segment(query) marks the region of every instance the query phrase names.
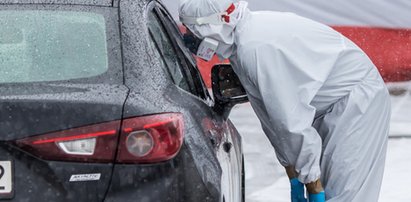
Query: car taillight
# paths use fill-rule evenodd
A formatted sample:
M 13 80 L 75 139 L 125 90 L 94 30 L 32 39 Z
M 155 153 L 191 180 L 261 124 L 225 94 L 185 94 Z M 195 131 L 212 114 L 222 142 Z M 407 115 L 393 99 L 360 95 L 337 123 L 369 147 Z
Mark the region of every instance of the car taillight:
M 119 150 L 117 156 L 116 161 L 120 163 L 154 163 L 168 160 L 174 157 L 179 151 L 183 142 L 183 116 L 179 113 L 166 113 L 168 114 L 163 114 L 127 119 L 123 121 L 119 145 Z
M 103 123 L 89 126 L 71 129 L 23 139 L 15 141 L 17 146 L 28 152 L 45 160 L 66 161 L 95 162 L 113 162 L 113 161 L 117 147 L 118 133 L 121 121 L 113 121 L 111 122 Z
M 42 159 L 58 161 L 93 162 L 103 163 L 114 162 L 115 158 L 117 163 L 154 163 L 168 160 L 174 157 L 181 148 L 183 140 L 183 116 L 179 113 L 167 113 L 162 114 L 131 118 L 123 120 L 122 126 L 120 130 L 121 121 L 115 121 L 61 131 L 22 139 L 14 142 L 18 147 Z M 117 150 L 117 157 L 115 156 Z

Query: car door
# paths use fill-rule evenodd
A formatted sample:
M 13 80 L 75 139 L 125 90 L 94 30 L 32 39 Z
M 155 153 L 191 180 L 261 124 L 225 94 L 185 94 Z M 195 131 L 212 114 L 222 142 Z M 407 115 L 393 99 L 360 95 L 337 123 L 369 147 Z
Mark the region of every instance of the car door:
M 236 132 L 232 125 L 212 110 L 213 102 L 209 95 L 202 78 L 198 70 L 194 59 L 191 54 L 184 45 L 181 35 L 175 23 L 165 9 L 158 3 L 155 9 L 162 23 L 170 38 L 181 61 L 182 77 L 186 79 L 186 83 L 191 87 L 189 91 L 190 93 L 186 98 L 190 104 L 186 107 L 191 108 L 193 117 L 197 120 L 201 122 L 205 135 L 207 135 L 214 148 L 214 151 L 220 165 L 221 171 L 221 190 L 222 196 L 221 201 L 240 201 L 241 192 L 240 194 L 240 163 L 241 162 L 239 144 L 234 136 Z M 234 143 L 236 143 L 236 148 L 232 148 Z M 203 113 L 199 113 L 200 109 Z

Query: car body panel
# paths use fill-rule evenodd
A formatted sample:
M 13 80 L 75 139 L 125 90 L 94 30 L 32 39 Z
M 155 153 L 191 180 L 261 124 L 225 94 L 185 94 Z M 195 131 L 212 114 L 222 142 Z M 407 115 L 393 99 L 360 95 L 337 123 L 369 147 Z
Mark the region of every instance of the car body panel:
M 34 135 L 39 135 L 56 131 L 115 120 L 121 119 L 122 115 L 123 106 L 128 90 L 125 86 L 121 85 L 93 84 L 39 84 L 30 86 L 0 87 L 0 123 L 1 133 L 0 140 L 9 141 L 23 138 Z
M 104 194 L 108 188 L 111 177 L 112 169 L 113 164 L 90 164 L 66 162 L 46 161 L 40 159 L 3 142 L 0 142 L 0 160 L 11 160 L 14 173 L 14 181 L 13 186 L 14 194 L 10 197 L 6 197 L 6 199 L 13 199 L 10 201 L 102 201 L 104 198 Z M 71 175 L 88 174 L 91 173 L 97 173 L 101 175 L 100 179 L 95 181 L 79 182 L 70 182 Z

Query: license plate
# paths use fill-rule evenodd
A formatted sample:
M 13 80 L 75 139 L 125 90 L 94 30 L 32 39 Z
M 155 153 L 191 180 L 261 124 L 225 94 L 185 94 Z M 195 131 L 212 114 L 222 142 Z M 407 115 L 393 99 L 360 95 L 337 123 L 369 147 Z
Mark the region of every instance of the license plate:
M 0 199 L 3 198 L 10 198 L 13 192 L 13 179 L 12 162 L 10 161 L 0 161 Z

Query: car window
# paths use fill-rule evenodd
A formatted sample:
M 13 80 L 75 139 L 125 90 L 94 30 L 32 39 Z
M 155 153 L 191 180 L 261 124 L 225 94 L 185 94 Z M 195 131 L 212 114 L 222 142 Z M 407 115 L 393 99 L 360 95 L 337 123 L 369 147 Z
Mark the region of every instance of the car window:
M 206 89 L 204 82 L 198 69 L 194 58 L 192 53 L 186 48 L 182 39 L 182 35 L 174 21 L 166 11 L 160 6 L 159 9 L 162 19 L 166 26 L 166 28 L 172 36 L 178 51 L 182 57 L 184 61 L 183 65 L 188 69 L 189 73 L 197 92 L 197 95 L 201 98 L 206 100 L 210 98 Z
M 29 10 L 0 10 L 0 58 L 0 83 L 16 83 L 46 81 L 57 81 L 90 77 L 102 74 L 108 70 L 108 61 L 106 27 L 105 19 L 102 14 L 87 12 L 73 11 Z
M 181 88 L 189 92 L 193 92 L 189 85 L 189 83 L 183 69 L 173 45 L 155 13 L 153 9 L 152 11 L 148 13 L 149 29 L 151 36 L 155 43 L 158 53 L 161 55 L 162 61 L 165 66 L 166 70 L 170 75 L 174 83 Z

